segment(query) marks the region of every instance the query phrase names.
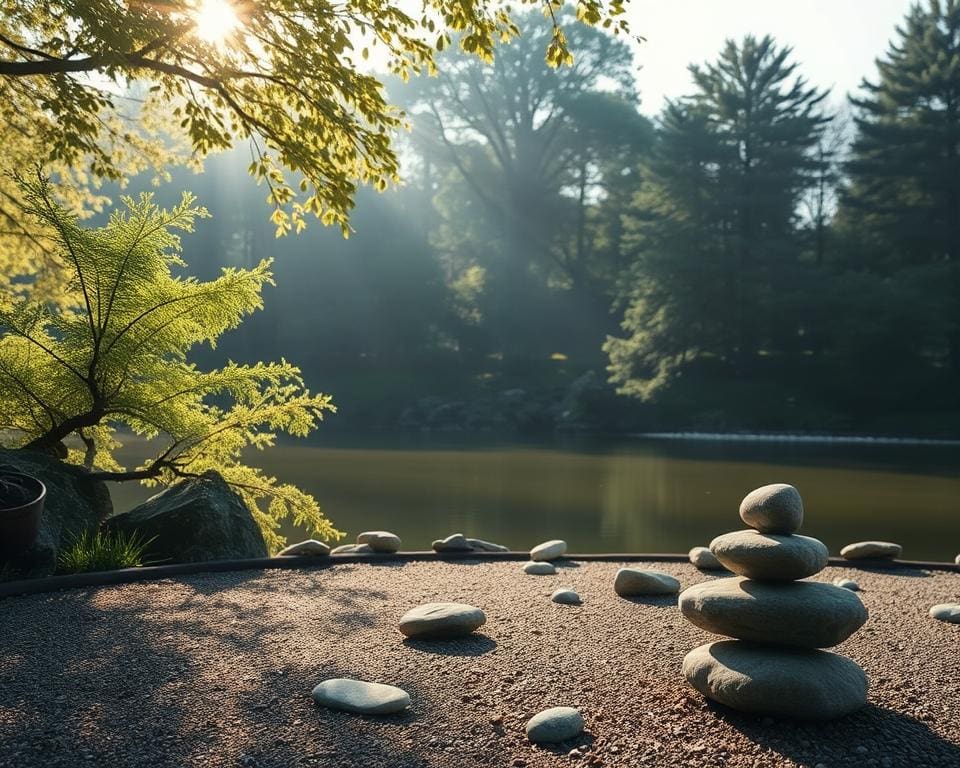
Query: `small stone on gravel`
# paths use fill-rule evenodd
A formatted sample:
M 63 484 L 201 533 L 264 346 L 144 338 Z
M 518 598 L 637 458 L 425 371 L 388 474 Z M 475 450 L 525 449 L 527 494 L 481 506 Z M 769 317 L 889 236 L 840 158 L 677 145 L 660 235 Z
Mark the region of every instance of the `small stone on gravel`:
M 703 546 L 696 546 L 690 550 L 688 554 L 689 560 L 696 568 L 703 570 L 723 570 L 723 565 L 707 547 Z
M 317 705 L 362 714 L 388 714 L 402 711 L 410 705 L 410 696 L 402 689 L 394 686 L 345 678 L 336 678 L 323 681 L 313 689 L 312 696 Z
M 898 558 L 902 552 L 902 547 L 896 543 L 881 541 L 863 541 L 850 544 L 842 548 L 840 552 L 841 557 L 849 560 L 868 559 L 889 559 Z
M 324 556 L 329 555 L 331 551 L 329 546 L 322 542 L 316 540 L 310 539 L 290 545 L 280 551 L 277 556 Z
M 551 600 L 556 603 L 570 605 L 578 605 L 582 602 L 580 597 L 576 591 L 571 588 L 566 587 L 555 590 L 551 595 Z
M 540 744 L 555 743 L 573 739 L 583 731 L 584 725 L 583 717 L 575 707 L 554 707 L 540 712 L 532 717 L 526 725 L 526 735 L 531 742 Z
M 566 541 L 561 540 L 550 540 L 533 547 L 530 552 L 530 559 L 533 561 L 547 561 L 559 558 L 565 554 L 567 547 Z
M 368 544 L 373 551 L 383 553 L 394 553 L 400 550 L 401 544 L 401 538 L 392 532 L 384 531 L 368 531 L 358 534 L 356 541 L 357 544 Z
M 944 604 L 938 604 L 931 607 L 928 614 L 935 619 L 950 623 L 960 624 L 960 604 L 956 603 L 948 603 Z
M 467 604 L 446 602 L 448 603 L 428 603 L 412 609 L 403 615 L 399 622 L 400 632 L 409 638 L 424 639 L 447 639 L 467 636 L 486 622 L 486 616 L 481 609 Z
M 791 485 L 779 483 L 760 487 L 752 491 L 742 500 L 739 511 L 741 519 L 750 527 L 764 533 L 790 535 L 800 529 L 803 521 L 803 505 L 801 497 L 796 488 Z
M 472 549 L 465 536 L 461 533 L 455 533 L 443 539 L 435 540 L 432 544 L 432 549 L 436 552 L 462 552 L 471 551 Z
M 672 595 L 677 594 L 680 589 L 680 582 L 671 575 L 656 570 L 644 570 L 633 568 L 620 568 L 616 574 L 614 584 L 614 591 L 622 597 L 637 596 Z
M 340 554 L 370 554 L 375 551 L 367 544 L 345 544 L 336 547 L 329 553 L 335 555 Z
M 557 570 L 555 566 L 548 562 L 539 562 L 531 561 L 524 564 L 523 569 L 524 572 L 530 575 L 553 575 L 557 573 Z

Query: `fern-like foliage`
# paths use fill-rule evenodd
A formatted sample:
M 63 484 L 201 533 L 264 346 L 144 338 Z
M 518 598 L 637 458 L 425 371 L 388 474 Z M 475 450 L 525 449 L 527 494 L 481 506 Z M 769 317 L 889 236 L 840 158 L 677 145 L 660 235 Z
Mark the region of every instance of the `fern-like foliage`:
M 173 269 L 184 267 L 178 232 L 191 232 L 196 219 L 209 215 L 187 192 L 172 210 L 160 209 L 148 194 L 126 199 L 104 227 L 87 228 L 56 202 L 50 182 L 40 174 L 16 178 L 31 213 L 46 228 L 71 279 L 66 306 L 23 301 L 0 309 L 0 428 L 7 444 L 37 448 L 55 447 L 74 435 L 82 447 L 70 449 L 67 460 L 84 464 L 105 480 L 139 479 L 147 484 L 166 484 L 214 469 L 243 497 L 272 549 L 282 545 L 278 522 L 288 516 L 326 540 L 340 537 L 312 496 L 240 461 L 244 448 L 270 448 L 278 432 L 305 437 L 334 407 L 328 395 L 309 393 L 297 368 L 286 362 L 245 365 L 230 363 L 217 370 L 201 371 L 187 359 L 188 350 L 200 343 L 215 345 L 218 338 L 262 306 L 261 289 L 272 282 L 269 260 L 249 270 L 226 268 L 210 283 L 175 275 Z M 118 427 L 157 441 L 158 450 L 151 460 L 129 471 L 117 463 Z

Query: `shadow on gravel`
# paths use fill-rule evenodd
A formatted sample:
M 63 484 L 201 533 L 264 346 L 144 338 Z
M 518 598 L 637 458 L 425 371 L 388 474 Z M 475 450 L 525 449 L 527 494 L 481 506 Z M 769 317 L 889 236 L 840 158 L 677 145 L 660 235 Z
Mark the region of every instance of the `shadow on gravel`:
M 873 574 L 877 574 L 891 576 L 898 576 L 914 578 L 928 578 L 932 576 L 931 572 L 923 569 L 910 567 L 894 566 L 881 562 L 864 562 L 862 563 L 852 562 L 845 567 L 853 571 L 861 571 Z
M 485 634 L 475 633 L 467 637 L 448 640 L 422 640 L 406 638 L 402 643 L 407 647 L 422 652 L 436 655 L 474 657 L 479 656 L 494 650 L 497 646 L 497 642 Z
M 629 596 L 619 598 L 624 601 L 640 605 L 654 606 L 655 607 L 677 609 L 677 596 L 673 595 L 664 595 L 660 596 Z

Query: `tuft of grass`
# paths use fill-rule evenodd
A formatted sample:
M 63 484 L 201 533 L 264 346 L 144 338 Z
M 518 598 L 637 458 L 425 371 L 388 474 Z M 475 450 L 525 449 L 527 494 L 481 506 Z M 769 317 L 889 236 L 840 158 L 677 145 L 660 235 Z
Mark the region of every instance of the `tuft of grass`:
M 96 571 L 103 571 L 142 566 L 144 553 L 155 537 L 150 539 L 143 539 L 137 531 L 129 534 L 99 530 L 92 534 L 86 531 L 72 538 L 58 556 L 58 572 L 63 573 L 78 573 Z

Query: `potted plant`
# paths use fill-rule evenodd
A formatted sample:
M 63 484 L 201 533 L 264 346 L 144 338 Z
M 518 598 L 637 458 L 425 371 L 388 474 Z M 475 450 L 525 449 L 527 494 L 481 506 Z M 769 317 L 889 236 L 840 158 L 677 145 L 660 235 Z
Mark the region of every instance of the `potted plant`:
M 9 468 L 0 468 L 0 550 L 6 555 L 18 555 L 30 547 L 36 539 L 46 494 L 46 487 L 41 481 L 34 477 Z

